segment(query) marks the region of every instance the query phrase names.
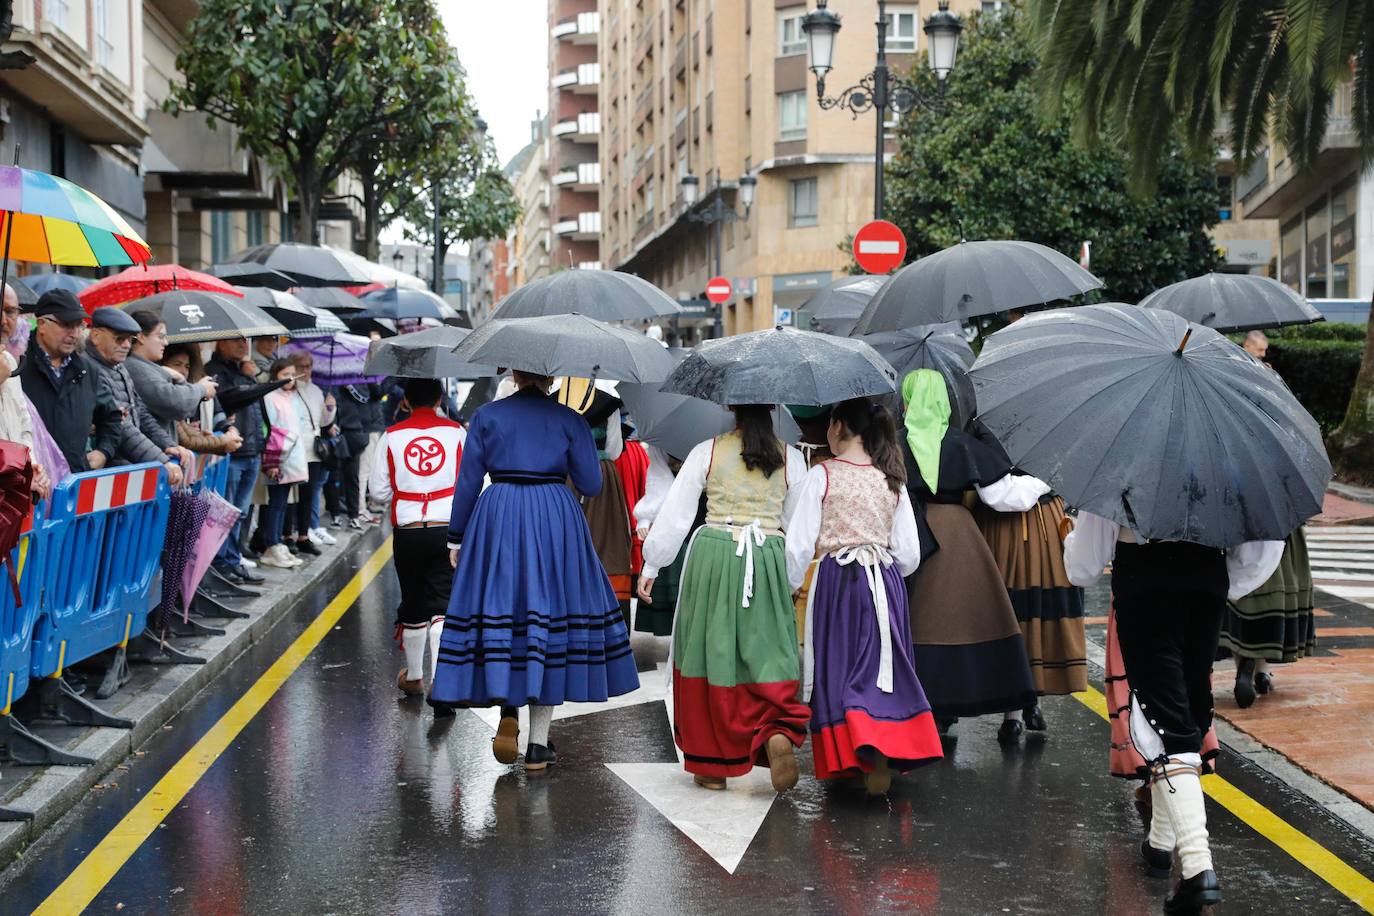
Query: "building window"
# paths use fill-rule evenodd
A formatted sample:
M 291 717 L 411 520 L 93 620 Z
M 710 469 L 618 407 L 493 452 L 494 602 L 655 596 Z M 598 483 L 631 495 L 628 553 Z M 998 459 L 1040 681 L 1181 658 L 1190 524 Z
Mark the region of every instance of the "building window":
M 260 245 L 264 243 L 264 214 L 260 211 L 251 211 L 247 217 L 246 242 L 249 247 Z
M 807 98 L 804 90 L 778 94 L 779 112 L 780 138 L 785 141 L 806 138 Z
M 109 0 L 94 0 L 92 8 L 96 41 L 96 62 L 107 69 L 111 67 L 113 59 L 114 45 L 109 39 L 108 12 Z
M 982 0 L 981 5 L 981 11 L 985 14 L 994 14 L 999 13 L 1007 9 L 1009 5 L 1009 0 Z
M 646 180 L 644 187 L 645 211 L 646 216 L 652 216 L 655 210 L 655 194 L 654 179 L 651 177 Z
M 1353 293 L 1353 278 L 1355 269 L 1356 251 L 1355 239 L 1357 176 L 1353 174 L 1335 187 L 1332 193 L 1331 208 L 1330 253 L 1331 257 L 1330 294 L 1332 298 L 1350 298 Z
M 918 6 L 896 6 L 886 13 L 887 25 L 886 50 L 898 53 L 911 53 L 917 51 L 917 39 L 919 28 Z
M 212 263 L 221 263 L 227 260 L 233 251 L 232 242 L 232 213 L 228 211 L 211 211 L 211 247 Z
M 1329 213 L 1325 194 L 1321 199 L 1309 207 L 1306 214 L 1306 228 L 1305 273 L 1306 283 L 1305 296 L 1309 298 L 1328 298 L 1328 245 Z
M 1234 191 L 1234 181 L 1231 175 L 1217 175 L 1216 184 L 1218 195 L 1218 220 L 1225 222 L 1233 219 L 1234 205 L 1233 195 Z
M 807 53 L 807 42 L 806 37 L 801 27 L 806 11 L 805 7 L 795 7 L 784 10 L 779 13 L 779 56 L 789 56 Z
M 68 0 L 47 0 L 44 4 L 44 17 L 58 27 L 65 30 L 68 26 L 70 6 Z
M 1303 293 L 1302 280 L 1303 220 L 1300 214 L 1282 226 L 1280 242 L 1280 280 L 1299 293 Z
M 815 227 L 818 223 L 818 178 L 813 178 L 790 181 L 789 208 L 789 228 Z

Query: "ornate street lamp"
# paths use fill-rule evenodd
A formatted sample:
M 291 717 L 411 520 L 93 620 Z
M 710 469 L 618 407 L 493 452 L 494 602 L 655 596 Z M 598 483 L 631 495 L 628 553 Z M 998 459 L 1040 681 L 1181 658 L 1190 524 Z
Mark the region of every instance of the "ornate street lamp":
M 875 220 L 883 217 L 883 160 L 885 141 L 885 123 L 888 113 L 899 115 L 918 108 L 932 110 L 942 105 L 947 78 L 954 66 L 963 24 L 959 17 L 948 11 L 948 0 L 941 0 L 938 11 L 926 20 L 923 29 L 928 39 L 928 64 L 937 77 L 940 89 L 939 95 L 931 96 L 912 83 L 891 74 L 886 63 L 887 0 L 878 0 L 876 65 L 873 71 L 834 97 L 825 97 L 825 79 L 833 68 L 835 41 L 841 26 L 840 17 L 827 9 L 828 0 L 818 0 L 818 7 L 803 18 L 802 28 L 808 39 L 809 67 L 816 77 L 818 102 L 823 111 L 838 107 L 850 110 L 854 117 L 872 110 L 876 112 L 875 171 Z
M 722 230 L 725 223 L 740 220 L 747 220 L 755 200 L 757 178 L 746 174 L 738 179 L 737 196 L 743 212 L 725 204 L 723 189 L 719 186 L 714 189 L 711 204 L 700 211 L 694 209 L 700 200 L 700 183 L 698 177 L 688 172 L 680 179 L 680 188 L 683 200 L 687 208 L 684 217 L 690 221 L 714 226 L 714 276 L 720 275 L 722 270 Z M 716 305 L 714 309 L 713 326 L 713 336 L 719 338 L 723 336 L 723 305 Z

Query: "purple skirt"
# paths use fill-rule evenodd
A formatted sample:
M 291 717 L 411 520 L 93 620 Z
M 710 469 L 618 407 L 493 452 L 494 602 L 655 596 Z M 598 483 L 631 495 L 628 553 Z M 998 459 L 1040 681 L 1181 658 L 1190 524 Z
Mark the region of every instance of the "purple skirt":
M 893 689 L 890 694 L 877 688 L 881 645 L 874 602 L 863 567 L 857 563 L 841 566 L 829 555 L 820 562 L 813 585 L 812 636 L 815 665 L 811 704 L 811 735 L 816 774 L 820 779 L 848 776 L 873 770 L 875 752 L 887 757 L 892 768 L 901 771 L 940 759 L 944 755 L 930 705 L 915 671 L 905 583 L 896 566 L 883 567 L 882 579 L 887 595 L 893 669 Z

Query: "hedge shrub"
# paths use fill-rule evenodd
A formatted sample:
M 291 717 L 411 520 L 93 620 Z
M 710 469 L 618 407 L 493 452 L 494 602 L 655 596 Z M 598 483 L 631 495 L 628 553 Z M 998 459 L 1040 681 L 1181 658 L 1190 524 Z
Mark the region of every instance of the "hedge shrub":
M 1274 334 L 1269 335 L 1268 361 L 1283 378 L 1300 402 L 1311 412 L 1325 435 L 1337 427 L 1343 419 L 1360 365 L 1364 349 L 1364 333 L 1361 327 L 1360 339 L 1316 339 Z

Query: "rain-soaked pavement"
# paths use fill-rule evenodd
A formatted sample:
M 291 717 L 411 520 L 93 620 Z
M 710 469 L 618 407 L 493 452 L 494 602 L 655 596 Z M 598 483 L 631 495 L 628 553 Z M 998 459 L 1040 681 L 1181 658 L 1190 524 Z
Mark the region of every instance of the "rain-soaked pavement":
M 776 800 L 762 779 L 735 781 L 725 794 L 696 791 L 678 767 L 661 693 L 665 641 L 639 636 L 635 646 L 644 685 L 628 704 L 553 722 L 560 763 L 541 775 L 501 766 L 489 754 L 489 723 L 469 710 L 437 724 L 421 701 L 401 698 L 393 683 L 401 660 L 390 635 L 396 585 L 389 566 L 94 898 L 90 912 L 173 913 L 960 913 L 1157 914 L 1168 882 L 1146 878 L 1137 858 L 1141 828 L 1128 785 L 1106 774 L 1107 724 L 1073 698 L 1053 698 L 1044 705 L 1052 730 L 1009 750 L 998 746 L 993 719 L 961 722 L 947 760 L 897 781 L 889 802 L 874 802 L 815 782 L 806 766 L 798 789 Z M 348 578 L 347 572 L 312 596 L 113 777 L 118 784 L 95 793 L 0 877 L 0 913 L 27 913 L 43 901 L 294 640 Z M 1208 802 L 1213 846 L 1227 899 L 1220 913 L 1332 914 L 1364 910 L 1239 818 Z M 1292 790 L 1227 751 L 1221 769 L 1229 782 L 1366 876 L 1374 873 L 1374 847 Z M 380 533 L 361 541 L 359 562 L 382 541 Z M 81 880 L 104 881 L 93 868 Z

